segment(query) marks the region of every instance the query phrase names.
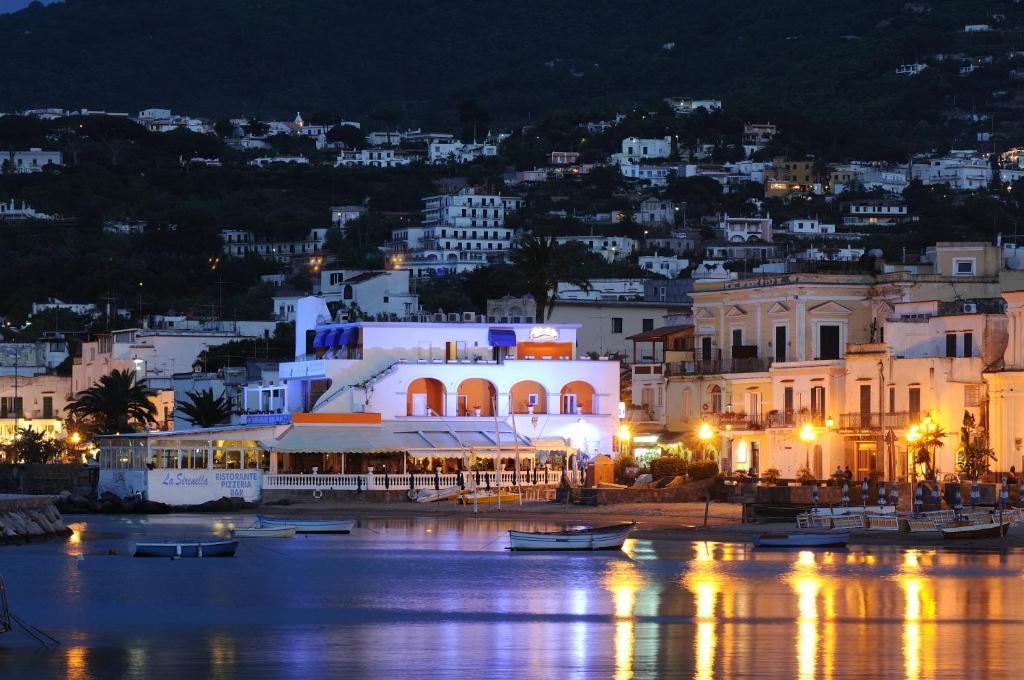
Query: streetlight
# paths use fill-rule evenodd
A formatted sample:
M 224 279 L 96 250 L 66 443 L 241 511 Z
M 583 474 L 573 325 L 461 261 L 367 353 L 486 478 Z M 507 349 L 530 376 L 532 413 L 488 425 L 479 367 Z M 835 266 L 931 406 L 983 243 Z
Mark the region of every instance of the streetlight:
M 809 470 L 809 461 L 810 445 L 817 439 L 817 434 L 812 424 L 808 422 L 803 425 L 799 433 L 799 437 L 806 445 L 805 467 Z
M 632 437 L 632 433 L 628 424 L 622 423 L 617 430 L 618 450 L 620 455 L 632 454 L 630 444 Z
M 698 439 L 703 443 L 703 452 L 702 457 L 706 460 L 708 457 L 708 446 L 709 442 L 714 436 L 714 431 L 710 424 L 706 422 L 702 422 L 697 433 Z
M 912 479 L 912 481 L 916 481 L 916 457 L 914 453 L 913 445 L 923 437 L 919 424 L 911 424 L 906 433 L 905 437 L 908 443 L 908 456 Z

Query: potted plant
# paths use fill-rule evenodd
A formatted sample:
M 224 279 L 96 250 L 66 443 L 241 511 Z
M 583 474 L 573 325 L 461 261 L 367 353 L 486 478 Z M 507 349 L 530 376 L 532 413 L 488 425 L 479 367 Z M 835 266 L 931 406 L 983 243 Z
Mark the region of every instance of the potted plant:
M 781 476 L 780 471 L 775 468 L 769 468 L 761 475 L 765 481 L 767 485 L 777 485 Z
M 807 466 L 803 465 L 797 471 L 796 478 L 803 486 L 808 486 L 817 481 L 815 477 Z
M 535 409 L 535 405 L 531 403 L 527 405 L 527 410 L 528 414 L 534 414 Z
M 481 414 L 481 407 L 479 406 L 474 406 L 473 409 L 474 416 L 479 417 Z

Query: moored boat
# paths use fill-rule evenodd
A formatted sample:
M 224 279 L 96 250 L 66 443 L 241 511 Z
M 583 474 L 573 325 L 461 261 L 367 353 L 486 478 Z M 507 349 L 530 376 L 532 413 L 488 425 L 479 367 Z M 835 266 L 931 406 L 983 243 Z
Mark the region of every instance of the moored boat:
M 230 557 L 235 555 L 239 544 L 238 540 L 232 539 L 230 540 L 190 540 L 147 542 L 136 543 L 134 557 Z
M 476 491 L 458 496 L 458 501 L 463 504 L 494 504 L 498 502 L 500 492 L 500 501 L 504 503 L 514 503 L 519 501 L 519 494 L 503 491 L 499 492 L 491 491 Z
M 625 540 L 635 527 L 636 522 L 592 528 L 588 527 L 549 532 L 532 532 L 509 530 L 510 549 L 516 551 L 564 551 L 587 550 L 616 550 L 621 548 Z
M 1012 520 L 1006 518 L 1001 524 L 997 521 L 977 524 L 964 524 L 957 526 L 953 526 L 943 527 L 941 530 L 943 537 L 947 539 L 970 539 L 1000 537 L 1007 533 Z
M 849 532 L 795 532 L 793 533 L 767 533 L 753 536 L 752 540 L 755 547 L 790 548 L 815 547 L 843 547 L 848 544 L 850 536 Z
M 297 532 L 302 534 L 315 533 L 332 533 L 349 534 L 354 527 L 357 521 L 352 519 L 336 520 L 307 520 L 276 518 L 257 514 L 257 522 L 260 528 L 272 528 L 295 527 Z
M 249 527 L 231 529 L 231 535 L 235 538 L 289 538 L 294 537 L 297 531 L 297 527 L 293 525 L 292 526 L 270 527 L 253 526 Z
M 423 489 L 415 493 L 414 501 L 420 503 L 425 503 L 456 498 L 463 490 L 458 486 L 452 486 L 438 489 Z

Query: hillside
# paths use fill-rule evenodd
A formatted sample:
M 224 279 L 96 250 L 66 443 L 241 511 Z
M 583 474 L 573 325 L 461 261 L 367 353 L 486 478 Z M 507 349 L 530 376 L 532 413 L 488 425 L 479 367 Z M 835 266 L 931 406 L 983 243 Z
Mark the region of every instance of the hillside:
M 656 101 L 669 94 L 722 98 L 731 110 L 776 118 L 798 117 L 868 129 L 894 121 L 904 125 L 935 120 L 942 103 L 955 99 L 959 108 L 983 107 L 991 103 L 993 87 L 1006 85 L 1006 65 L 963 79 L 935 70 L 913 79 L 895 76 L 895 66 L 941 51 L 1002 55 L 1021 43 L 1023 8 L 1010 0 L 956 0 L 905 4 L 886 0 L 816 4 L 811 10 L 805 1 L 721 3 L 702 0 L 528 0 L 512 3 L 505 0 L 397 0 L 369 3 L 356 0 L 234 0 L 204 1 L 70 0 L 0 16 L 0 111 L 45 105 L 127 110 L 159 105 L 210 116 L 328 111 L 350 116 L 440 124 L 450 120 L 455 101 L 470 97 L 486 105 L 499 121 L 521 121 L 557 110 L 613 108 Z M 981 35 L 961 33 L 964 23 L 990 23 L 998 30 Z

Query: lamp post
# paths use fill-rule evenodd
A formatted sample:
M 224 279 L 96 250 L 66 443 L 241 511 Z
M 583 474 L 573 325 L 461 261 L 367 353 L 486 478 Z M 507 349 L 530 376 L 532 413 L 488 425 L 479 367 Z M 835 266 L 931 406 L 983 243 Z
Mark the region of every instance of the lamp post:
M 618 448 L 620 455 L 631 454 L 631 447 L 632 433 L 628 424 L 622 423 L 617 430 Z
M 812 424 L 808 422 L 801 427 L 799 434 L 799 438 L 806 444 L 805 453 L 805 467 L 810 471 L 809 457 L 811 444 L 817 439 L 817 434 Z
M 911 424 L 905 435 L 908 445 L 908 458 L 911 474 L 911 482 L 916 484 L 916 457 L 912 446 L 922 438 L 919 425 L 915 424 Z
M 708 444 L 715 434 L 710 424 L 706 422 L 702 422 L 698 430 L 697 435 L 703 446 L 702 456 L 703 460 L 708 458 Z

